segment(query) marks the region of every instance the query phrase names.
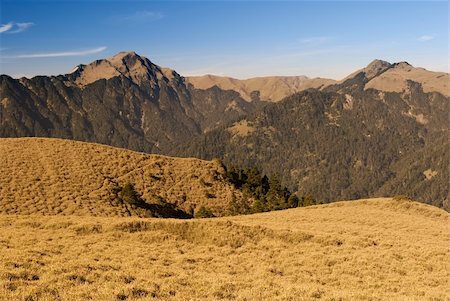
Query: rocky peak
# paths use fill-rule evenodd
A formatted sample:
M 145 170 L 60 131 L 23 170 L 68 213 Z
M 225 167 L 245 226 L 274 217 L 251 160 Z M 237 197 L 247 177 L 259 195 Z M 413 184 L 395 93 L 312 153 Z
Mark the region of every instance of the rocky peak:
M 394 63 L 392 67 L 398 70 L 409 71 L 415 68 L 412 65 L 405 61 L 402 62 Z
M 364 72 L 367 79 L 370 80 L 375 77 L 386 71 L 388 69 L 392 67 L 393 65 L 386 61 L 376 59 L 376 60 L 373 61 L 362 70 Z
M 95 61 L 87 65 L 79 65 L 72 70 L 70 79 L 75 81 L 76 84 L 80 86 L 84 86 L 101 79 L 109 79 L 113 77 L 121 75 L 128 78 L 138 85 L 149 81 L 154 83 L 159 79 L 164 78 L 168 72 L 163 72 L 161 68 L 153 63 L 145 57 L 139 55 L 132 51 L 125 51 L 108 58 Z

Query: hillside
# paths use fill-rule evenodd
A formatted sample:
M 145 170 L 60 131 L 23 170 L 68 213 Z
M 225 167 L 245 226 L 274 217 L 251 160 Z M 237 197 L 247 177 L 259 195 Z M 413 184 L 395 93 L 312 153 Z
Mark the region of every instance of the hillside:
M 57 139 L 35 138 L 2 138 L 0 142 L 0 156 L 2 160 L 0 167 L 0 213 L 9 214 L 22 214 L 112 216 L 142 216 L 187 217 L 196 213 L 201 206 L 211 209 L 217 216 L 225 214 L 231 200 L 242 201 L 243 197 L 242 192 L 234 188 L 225 178 L 225 170 L 218 161 L 206 161 L 195 159 L 174 158 L 156 155 L 150 155 L 102 145 Z M 120 191 L 128 183 L 133 184 L 136 191 L 145 202 L 133 206 L 120 198 Z
M 175 300 L 357 300 L 450 300 L 450 273 L 448 266 L 450 235 L 448 226 L 450 215 L 440 209 L 415 202 L 386 199 L 372 199 L 309 207 L 245 216 L 185 221 L 110 217 L 38 216 L 0 215 L 0 255 L 2 262 L 0 269 L 0 295 L 7 300 Z
M 448 167 L 449 163 L 448 121 L 449 99 L 438 93 L 426 93 L 417 85 L 411 82 L 407 93 L 383 92 L 371 89 L 363 90 L 367 79 L 360 75 L 334 87 L 329 87 L 329 91 L 310 90 L 293 95 L 280 102 L 268 105 L 236 122 L 224 127 L 219 127 L 172 151 L 173 156 L 192 156 L 205 159 L 220 158 L 227 164 L 256 166 L 266 174 L 279 176 L 288 187 L 302 195 L 310 194 L 321 201 L 332 201 L 338 199 L 354 199 L 372 196 L 403 195 L 450 210 L 448 185 L 449 179 Z M 426 176 L 430 171 L 433 176 Z

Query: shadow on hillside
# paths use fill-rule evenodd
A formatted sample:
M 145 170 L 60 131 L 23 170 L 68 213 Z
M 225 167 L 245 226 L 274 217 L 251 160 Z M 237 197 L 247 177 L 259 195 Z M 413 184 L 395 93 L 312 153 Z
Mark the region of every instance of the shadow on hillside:
M 138 204 L 134 204 L 135 206 L 144 210 L 151 214 L 151 217 L 167 218 L 188 219 L 193 218 L 193 216 L 178 208 L 173 204 L 168 203 L 164 204 L 151 204 L 144 202 L 146 201 L 141 200 Z
M 171 218 L 184 219 L 194 218 L 192 215 L 179 208 L 175 205 L 167 202 L 164 198 L 156 195 L 155 200 L 159 203 L 147 203 L 135 189 L 133 184 L 128 183 L 121 187 L 119 186 L 114 189 L 115 199 L 122 206 L 127 210 L 130 216 L 135 215 L 146 217 Z

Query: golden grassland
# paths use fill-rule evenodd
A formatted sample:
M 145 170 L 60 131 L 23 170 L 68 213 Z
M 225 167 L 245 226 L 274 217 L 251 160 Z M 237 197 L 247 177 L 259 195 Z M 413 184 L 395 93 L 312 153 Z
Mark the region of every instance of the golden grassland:
M 336 203 L 253 215 L 207 219 L 181 220 L 126 217 L 51 216 L 29 215 L 0 215 L 0 300 L 277 300 L 450 300 L 449 266 L 450 250 L 450 215 L 441 209 L 406 200 L 394 200 L 385 198 Z
M 219 161 L 207 161 L 190 158 L 174 158 L 165 156 L 145 154 L 98 144 L 59 139 L 41 138 L 0 138 L 0 201 L 0 213 L 13 214 L 76 215 L 101 216 L 137 216 L 139 212 L 127 205 L 113 202 L 114 197 L 113 192 L 115 187 L 130 183 L 134 184 L 136 190 L 146 201 L 151 202 L 160 197 L 186 211 L 196 210 L 196 207 L 205 206 L 218 215 L 222 216 L 232 198 L 238 201 L 243 198 L 242 193 L 225 180 L 225 170 Z

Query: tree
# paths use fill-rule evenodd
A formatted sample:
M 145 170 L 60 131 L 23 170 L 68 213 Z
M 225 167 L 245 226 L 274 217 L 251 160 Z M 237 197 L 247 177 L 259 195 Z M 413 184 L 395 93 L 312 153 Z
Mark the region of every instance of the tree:
M 287 201 L 289 208 L 294 208 L 298 207 L 299 203 L 299 199 L 295 194 L 291 194 Z
M 119 198 L 125 202 L 126 202 L 133 205 L 137 205 L 141 203 L 141 199 L 139 195 L 135 190 L 134 185 L 130 183 L 126 183 L 122 188 L 119 193 Z

